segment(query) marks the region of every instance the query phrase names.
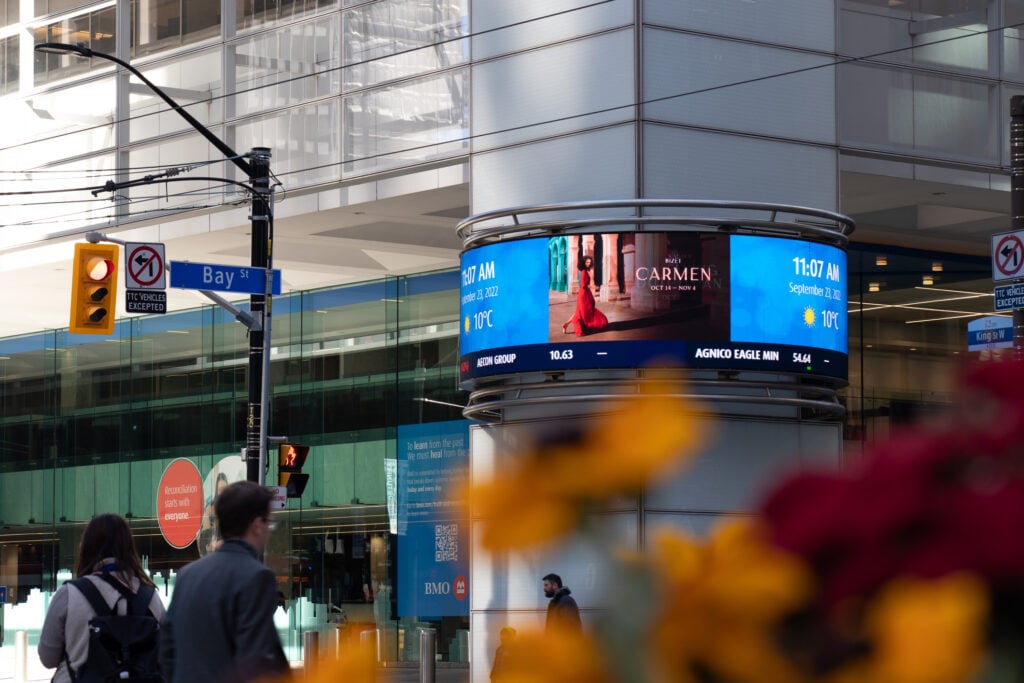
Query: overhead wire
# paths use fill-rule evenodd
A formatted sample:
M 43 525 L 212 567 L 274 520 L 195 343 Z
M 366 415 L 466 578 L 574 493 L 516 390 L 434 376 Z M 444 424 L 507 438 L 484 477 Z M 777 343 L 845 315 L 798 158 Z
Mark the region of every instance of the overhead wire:
M 420 45 L 383 56 L 370 58 L 359 62 L 342 65 L 318 72 L 302 75 L 303 78 L 317 76 L 346 68 L 352 68 L 372 63 L 384 58 L 392 58 L 417 51 L 439 46 L 450 42 L 461 41 L 518 26 L 526 25 L 534 22 L 588 9 L 615 1 L 613 0 L 598 0 L 591 3 L 504 25 L 487 29 L 471 34 L 460 35 L 447 39 L 428 44 Z M 292 78 L 256 87 L 218 96 L 217 98 L 223 98 L 232 97 L 290 82 L 296 79 Z M 97 125 L 34 140 L 33 143 L 48 141 L 68 135 L 77 134 L 88 130 L 105 128 L 105 125 Z M 168 110 L 164 109 L 154 112 L 150 112 L 127 118 L 129 122 L 150 116 L 158 115 Z M 277 176 L 271 173 L 277 185 L 283 189 L 284 185 Z M 228 158 L 206 162 L 210 164 L 222 162 L 228 160 Z M 22 223 L 4 225 L 0 224 L 0 227 L 13 227 Z M 19 176 L 31 172 L 21 171 L 15 171 Z M 0 148 L 1 152 L 10 148 Z M 141 167 L 147 171 L 151 167 Z M 242 154 L 235 158 L 246 156 Z M 96 175 L 103 176 L 103 172 Z M 91 192 L 93 188 L 86 188 Z M 181 105 L 185 108 L 190 105 Z M 90 175 L 86 177 L 94 177 Z
M 278 167 L 272 175 L 277 184 L 283 186 L 280 177 L 371 161 L 440 146 L 472 142 L 480 139 L 578 119 L 672 100 L 809 72 L 827 68 L 834 68 L 847 64 L 879 59 L 883 57 L 1024 26 L 1024 21 L 1021 21 L 905 47 L 888 49 L 858 56 L 842 57 L 823 63 L 686 91 L 567 115 L 500 129 L 456 137 L 379 153 L 292 170 L 282 170 Z M 300 79 L 320 76 L 341 69 L 350 68 L 457 41 L 464 41 L 484 34 L 602 5 L 614 0 L 600 0 L 594 3 L 514 23 L 411 48 L 393 53 L 308 74 L 292 77 L 250 89 L 217 96 L 221 98 L 232 97 L 259 89 L 276 87 Z M 21 193 L 0 193 L 0 196 L 11 194 L 26 194 L 91 190 L 95 188 L 74 188 L 70 190 L 37 191 Z M 208 165 L 230 160 L 225 158 L 197 163 Z M 143 114 L 138 117 L 155 115 L 169 110 Z M 23 174 L 37 171 L 12 171 Z M 16 223 L 0 227 L 9 227 L 22 224 Z M 32 142 L 54 139 L 44 138 Z M 455 158 L 463 154 L 452 154 Z
M 298 171 L 279 171 L 284 175 L 319 170 L 385 158 L 449 144 L 455 144 L 475 141 L 479 139 L 573 120 L 667 101 L 770 80 L 828 68 L 834 68 L 850 63 L 873 60 L 901 52 L 925 48 L 967 38 L 1024 26 L 1024 20 L 967 34 L 939 39 L 917 45 L 886 50 L 859 56 L 844 57 L 825 63 L 695 89 L 683 92 L 611 106 L 520 125 L 438 141 L 392 151 L 313 166 L 304 166 Z
M 122 206 L 166 199 L 164 194 L 128 198 L 119 196 L 115 205 L 99 206 L 95 209 L 87 212 L 77 211 L 37 218 L 29 218 L 13 223 L 0 223 L 0 229 L 4 228 L 54 224 L 67 224 L 81 222 L 84 215 L 101 221 L 105 217 L 98 215 L 105 211 L 116 211 Z M 249 199 L 246 195 L 234 200 L 223 200 L 199 205 L 190 203 L 161 208 L 157 207 L 138 212 L 122 211 L 106 216 L 106 220 L 122 219 L 161 212 L 184 212 L 193 210 L 218 208 L 240 203 Z M 176 193 L 171 199 L 211 197 L 223 196 L 224 192 L 208 191 L 202 192 L 197 190 Z M 79 201 L 99 202 L 111 200 L 92 199 Z
M 536 22 L 614 2 L 616 0 L 598 0 L 588 4 L 566 9 L 520 21 L 453 37 L 394 52 L 383 56 L 371 58 L 281 80 L 214 96 L 204 100 L 200 104 L 205 105 L 216 100 L 224 100 L 268 88 L 287 84 L 300 79 L 320 76 L 334 72 L 366 65 L 385 59 L 389 59 L 414 52 L 438 47 L 447 43 L 464 41 L 495 32 Z M 99 124 L 80 128 L 33 140 L 32 144 L 44 141 L 52 141 L 66 136 L 107 128 L 109 124 Z M 168 108 L 140 114 L 121 119 L 116 122 L 132 122 L 153 116 L 158 116 L 172 110 Z M 183 109 L 198 105 L 196 103 L 178 105 Z M 0 147 L 0 151 L 5 151 L 22 144 L 6 147 Z M 224 160 L 217 160 L 213 163 L 218 163 Z

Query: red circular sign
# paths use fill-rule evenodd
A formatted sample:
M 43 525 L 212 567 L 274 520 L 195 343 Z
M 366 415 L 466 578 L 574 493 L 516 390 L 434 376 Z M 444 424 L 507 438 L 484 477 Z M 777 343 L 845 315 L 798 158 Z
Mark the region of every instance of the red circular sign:
M 170 545 L 176 548 L 184 548 L 191 544 L 196 537 L 201 525 L 203 512 L 203 483 L 198 469 L 190 460 L 182 458 L 171 462 L 163 472 L 158 485 L 156 510 L 159 527 L 163 536 Z
M 1024 243 L 1015 235 L 1011 234 L 1004 237 L 997 243 L 994 256 L 996 268 L 1000 275 L 1007 277 L 1015 277 L 1024 267 Z
M 465 599 L 468 594 L 468 581 L 466 577 L 462 575 L 457 575 L 454 581 L 453 593 L 455 598 L 460 601 Z
M 128 269 L 130 280 L 135 282 L 139 287 L 150 287 L 163 278 L 163 262 L 161 256 L 152 246 L 142 245 L 132 251 L 128 256 Z

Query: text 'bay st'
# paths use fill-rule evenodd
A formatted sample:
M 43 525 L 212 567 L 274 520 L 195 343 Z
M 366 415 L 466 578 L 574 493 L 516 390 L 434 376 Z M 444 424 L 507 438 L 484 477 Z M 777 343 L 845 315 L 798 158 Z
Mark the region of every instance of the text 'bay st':
M 266 270 L 261 268 L 187 262 L 171 261 L 170 266 L 171 281 L 169 285 L 173 288 L 179 288 L 254 294 L 266 294 Z M 278 296 L 281 292 L 281 271 L 274 268 L 271 294 Z

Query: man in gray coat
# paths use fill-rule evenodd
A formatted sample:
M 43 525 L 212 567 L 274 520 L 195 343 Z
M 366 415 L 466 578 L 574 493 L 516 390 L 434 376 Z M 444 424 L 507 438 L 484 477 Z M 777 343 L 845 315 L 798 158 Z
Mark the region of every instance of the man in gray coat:
M 277 594 L 276 577 L 260 560 L 275 525 L 271 519 L 270 503 L 273 495 L 271 491 L 253 482 L 241 481 L 226 487 L 216 500 L 215 511 L 223 542 L 216 551 L 184 567 L 177 577 L 170 605 L 160 629 L 160 653 L 161 667 L 167 683 L 240 683 L 267 674 L 287 671 L 289 666 L 273 623 Z

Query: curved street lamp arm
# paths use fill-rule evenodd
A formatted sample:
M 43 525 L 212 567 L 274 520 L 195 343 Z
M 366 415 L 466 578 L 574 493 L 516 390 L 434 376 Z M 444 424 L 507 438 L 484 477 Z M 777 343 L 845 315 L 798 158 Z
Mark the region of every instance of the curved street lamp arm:
M 228 145 L 202 124 L 137 69 L 130 64 L 113 55 L 95 51 L 81 43 L 77 45 L 53 42 L 44 42 L 35 45 L 34 49 L 39 52 L 60 53 L 71 53 L 90 58 L 95 57 L 107 60 L 123 67 L 140 80 L 183 118 L 250 178 L 252 177 L 252 167 L 250 163 L 240 156 Z

